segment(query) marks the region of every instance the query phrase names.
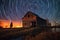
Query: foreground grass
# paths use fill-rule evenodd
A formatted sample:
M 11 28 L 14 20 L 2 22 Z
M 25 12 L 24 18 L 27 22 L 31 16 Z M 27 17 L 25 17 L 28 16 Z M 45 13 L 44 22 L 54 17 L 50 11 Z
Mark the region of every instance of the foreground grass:
M 11 39 L 15 39 L 16 38 L 22 37 L 22 39 L 21 40 L 60 40 L 60 32 L 46 32 L 45 30 L 44 32 L 41 32 L 39 28 L 27 28 L 26 30 L 25 28 L 18 28 L 18 29 L 15 28 L 15 29 L 0 29 L 0 40 L 11 40 Z M 20 40 L 20 39 L 19 40 Z
M 27 35 L 29 36 L 26 36 L 25 40 L 60 40 L 60 32 L 42 32 L 40 33 L 34 37 L 30 35 L 31 36 Z

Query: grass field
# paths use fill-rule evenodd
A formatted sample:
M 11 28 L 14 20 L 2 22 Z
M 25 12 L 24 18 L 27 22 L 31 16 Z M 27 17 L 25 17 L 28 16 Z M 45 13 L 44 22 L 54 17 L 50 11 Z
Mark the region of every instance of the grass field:
M 23 40 L 60 40 L 60 32 L 47 32 L 45 31 L 41 32 L 39 28 L 6 28 L 2 29 L 1 27 L 0 32 L 0 40 L 16 40 L 14 39 Z

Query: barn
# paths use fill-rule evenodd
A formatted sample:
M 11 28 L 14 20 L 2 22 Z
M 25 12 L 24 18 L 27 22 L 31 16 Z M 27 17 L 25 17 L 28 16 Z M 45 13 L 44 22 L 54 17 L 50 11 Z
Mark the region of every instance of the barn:
M 24 26 L 25 28 L 28 27 L 43 27 L 41 26 L 46 27 L 47 25 L 47 21 L 44 19 L 40 17 L 36 14 L 30 11 L 28 11 L 24 16 L 22 19 L 23 28 Z

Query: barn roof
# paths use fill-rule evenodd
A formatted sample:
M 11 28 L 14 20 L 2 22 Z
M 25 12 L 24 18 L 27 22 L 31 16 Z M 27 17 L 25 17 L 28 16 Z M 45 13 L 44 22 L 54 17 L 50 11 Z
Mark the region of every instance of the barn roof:
M 40 17 L 36 14 L 30 11 L 28 11 L 24 16 L 22 19 L 27 15 L 30 13 L 34 15 L 43 20 L 46 20 Z

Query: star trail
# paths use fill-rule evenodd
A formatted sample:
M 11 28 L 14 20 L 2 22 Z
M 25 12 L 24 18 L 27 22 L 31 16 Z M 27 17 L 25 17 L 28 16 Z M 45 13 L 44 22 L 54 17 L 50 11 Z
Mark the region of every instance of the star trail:
M 25 12 L 31 11 L 35 13 L 41 17 L 45 19 L 47 19 L 48 17 L 49 21 L 55 21 L 59 23 L 60 21 L 60 0 L 0 0 L 0 19 L 9 20 L 19 20 L 27 13 Z

